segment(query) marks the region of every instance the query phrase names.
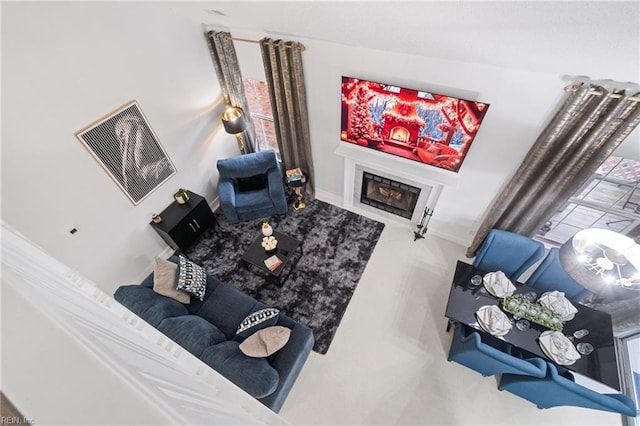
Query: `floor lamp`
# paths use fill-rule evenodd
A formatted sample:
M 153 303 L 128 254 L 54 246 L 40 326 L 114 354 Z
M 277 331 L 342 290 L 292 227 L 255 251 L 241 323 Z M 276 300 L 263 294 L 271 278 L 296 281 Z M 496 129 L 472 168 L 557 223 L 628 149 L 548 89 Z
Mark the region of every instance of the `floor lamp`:
M 235 134 L 240 152 L 245 155 L 245 148 L 242 139 L 242 132 L 247 128 L 247 124 L 243 110 L 239 107 L 230 106 L 225 110 L 221 116 L 221 119 L 226 132 L 229 134 Z

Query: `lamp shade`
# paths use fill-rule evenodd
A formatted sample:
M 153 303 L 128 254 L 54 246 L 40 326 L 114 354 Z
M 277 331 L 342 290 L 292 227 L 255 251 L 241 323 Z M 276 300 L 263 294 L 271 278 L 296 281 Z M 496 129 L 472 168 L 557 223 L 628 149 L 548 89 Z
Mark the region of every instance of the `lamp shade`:
M 247 124 L 245 119 L 243 110 L 238 107 L 228 107 L 221 116 L 221 119 L 226 132 L 230 134 L 236 134 L 241 133 L 247 128 Z
M 560 248 L 559 253 L 560 262 L 567 273 L 580 284 L 593 293 L 609 300 L 619 300 L 640 297 L 640 252 L 640 245 L 636 244 L 634 240 L 624 235 L 605 229 L 585 229 L 577 233 Z

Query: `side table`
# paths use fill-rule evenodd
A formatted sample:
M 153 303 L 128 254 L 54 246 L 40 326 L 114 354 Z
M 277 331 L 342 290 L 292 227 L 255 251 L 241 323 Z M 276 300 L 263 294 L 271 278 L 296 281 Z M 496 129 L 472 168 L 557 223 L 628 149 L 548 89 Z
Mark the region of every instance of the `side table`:
M 149 222 L 153 228 L 163 239 L 170 246 L 175 250 L 179 252 L 183 252 L 216 221 L 215 217 L 205 198 L 199 195 L 189 191 L 189 200 L 184 204 L 179 204 L 175 201 L 159 214 L 162 221 L 159 223 Z
M 294 203 L 293 208 L 296 210 L 301 210 L 307 207 L 307 205 L 304 199 L 304 194 L 306 187 L 306 178 L 299 167 L 294 169 L 290 169 L 286 171 L 287 183 L 289 187 L 293 189 L 297 196 L 297 199 Z

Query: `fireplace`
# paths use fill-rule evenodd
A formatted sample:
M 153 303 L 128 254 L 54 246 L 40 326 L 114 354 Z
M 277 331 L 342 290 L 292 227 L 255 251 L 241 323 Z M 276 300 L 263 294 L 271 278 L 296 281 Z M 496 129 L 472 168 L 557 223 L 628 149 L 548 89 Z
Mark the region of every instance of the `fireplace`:
M 402 217 L 408 219 L 412 218 L 421 190 L 420 188 L 380 176 L 367 172 L 363 172 L 361 196 L 360 202 L 379 209 Z
M 432 167 L 400 157 L 392 156 L 370 149 L 350 144 L 340 143 L 336 149 L 335 153 L 344 158 L 343 204 L 347 209 L 354 208 L 366 211 L 400 223 L 409 222 L 418 226 L 427 209 L 433 211 L 436 207 L 440 195 L 445 187 L 454 187 L 458 184 L 459 176 L 449 171 Z M 390 212 L 390 206 L 379 200 L 368 200 L 371 202 L 363 202 L 362 191 L 365 187 L 365 195 L 368 188 L 363 183 L 365 174 L 375 175 L 390 182 L 394 181 L 420 190 L 415 202 L 412 217 L 407 214 L 400 215 Z M 388 192 L 389 199 L 398 196 L 394 193 Z M 374 201 L 383 208 L 377 208 L 371 205 Z M 393 190 L 397 189 L 390 185 Z

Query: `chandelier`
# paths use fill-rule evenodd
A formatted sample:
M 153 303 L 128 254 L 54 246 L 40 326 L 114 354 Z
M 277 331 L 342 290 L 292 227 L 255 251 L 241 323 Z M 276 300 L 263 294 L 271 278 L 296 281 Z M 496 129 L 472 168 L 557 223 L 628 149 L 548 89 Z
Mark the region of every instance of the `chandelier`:
M 606 285 L 619 287 L 626 290 L 640 290 L 640 246 L 630 237 L 605 229 L 592 228 L 580 231 L 561 248 L 565 253 L 563 265 L 569 274 L 581 284 L 588 288 L 595 284 L 602 288 Z M 580 264 L 588 272 L 580 271 L 574 273 L 566 267 L 566 252 L 569 244 L 575 257 L 574 263 Z

